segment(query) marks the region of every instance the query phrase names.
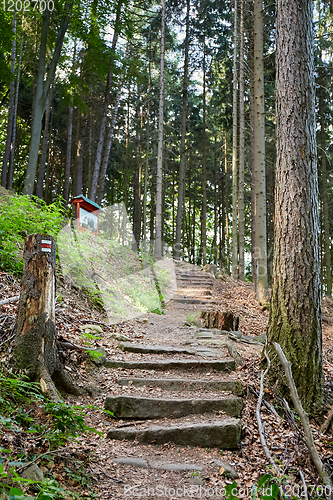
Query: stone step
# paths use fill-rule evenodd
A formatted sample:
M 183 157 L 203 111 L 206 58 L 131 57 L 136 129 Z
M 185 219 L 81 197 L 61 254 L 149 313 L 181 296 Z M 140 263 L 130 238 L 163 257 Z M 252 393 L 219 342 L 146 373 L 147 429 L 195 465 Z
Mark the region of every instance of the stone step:
M 226 419 L 205 423 L 206 422 L 194 423 L 188 422 L 177 424 L 178 423 L 165 426 L 161 425 L 152 425 L 147 428 L 137 427 L 133 427 L 110 429 L 108 432 L 107 437 L 111 439 L 124 440 L 136 440 L 140 443 L 151 444 L 163 444 L 168 442 L 172 442 L 179 445 L 198 446 L 205 448 L 234 449 L 238 447 L 241 435 L 241 421 L 238 419 Z
M 234 359 L 227 359 L 212 360 L 190 360 L 186 359 L 176 360 L 143 361 L 118 361 L 110 359 L 107 359 L 104 366 L 108 368 L 120 368 L 132 370 L 136 369 L 147 370 L 160 370 L 165 371 L 176 370 L 180 371 L 193 370 L 199 370 L 201 371 L 206 370 L 226 371 L 235 370 L 235 363 Z
M 128 352 L 138 353 L 145 354 L 178 354 L 195 355 L 197 354 L 195 349 L 180 347 L 176 347 L 160 345 L 151 345 L 139 344 L 128 342 L 122 342 L 117 346 L 122 350 Z
M 236 395 L 241 396 L 243 393 L 243 386 L 239 381 L 233 380 L 224 380 L 222 381 L 210 380 L 170 379 L 155 379 L 149 378 L 145 379 L 131 377 L 133 378 L 121 378 L 117 379 L 118 385 L 127 386 L 139 387 L 143 386 L 156 387 L 169 391 L 195 391 L 199 389 L 203 389 L 211 391 L 229 391 Z
M 210 304 L 214 305 L 217 303 L 211 300 L 199 299 L 187 298 L 183 297 L 185 298 L 175 298 L 173 299 L 175 302 L 187 304 Z
M 168 398 L 151 398 L 132 396 L 108 396 L 105 400 L 105 409 L 112 412 L 116 418 L 147 419 L 176 418 L 181 418 L 190 415 L 211 413 L 214 411 L 222 411 L 226 414 L 232 417 L 239 417 L 243 407 L 243 402 L 242 398 L 236 397 L 227 397 L 206 399 L 202 398 L 198 399 Z

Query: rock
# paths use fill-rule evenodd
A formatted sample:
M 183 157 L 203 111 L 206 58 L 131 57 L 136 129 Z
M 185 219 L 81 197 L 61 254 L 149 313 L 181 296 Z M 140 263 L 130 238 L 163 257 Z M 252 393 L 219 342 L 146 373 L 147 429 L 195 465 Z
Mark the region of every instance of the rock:
M 131 340 L 130 338 L 122 334 L 120 334 L 115 332 L 111 332 L 110 335 L 112 337 L 116 340 L 118 341 L 122 341 L 126 342 Z
M 188 470 L 202 471 L 203 469 L 202 465 L 183 463 L 176 463 L 154 462 L 150 462 L 150 466 L 155 469 L 169 471 L 190 471 Z
M 195 485 L 203 485 L 204 483 L 204 482 L 200 475 L 198 474 L 194 475 L 191 475 L 189 479 L 190 484 Z
M 262 334 L 260 335 L 259 335 L 255 337 L 258 342 L 264 344 L 266 343 L 266 334 Z
M 190 422 L 178 424 L 170 424 L 166 426 L 152 425 L 147 428 L 131 427 L 116 429 L 114 428 L 109 430 L 107 435 L 108 439 L 129 440 L 133 441 L 136 440 L 140 443 L 152 443 L 157 445 L 172 442 L 179 445 L 198 446 L 205 448 L 210 447 L 216 447 L 220 449 L 236 449 L 240 440 L 241 432 L 241 421 L 238 419 L 226 419 L 224 420 L 218 420 L 208 423 L 192 423 Z
M 43 473 L 39 467 L 34 463 L 33 463 L 23 470 L 20 475 L 22 478 L 34 481 L 44 482 L 45 478 Z
M 164 398 L 150 398 L 131 396 L 108 396 L 105 400 L 105 409 L 112 412 L 118 418 L 153 419 L 168 417 L 180 418 L 188 415 L 195 414 L 213 413 L 215 411 L 222 411 L 232 417 L 239 417 L 244 406 L 242 398 L 234 397 L 225 397 L 205 399 L 203 398 L 198 399 Z
M 243 335 L 242 332 L 238 331 L 233 331 L 228 333 L 230 334 L 228 335 L 235 337 L 237 339 L 241 339 Z
M 231 465 L 226 462 L 215 459 L 213 461 L 220 469 L 220 474 L 221 476 L 226 478 L 235 479 L 238 477 L 238 473 L 236 471 Z M 221 468 L 225 470 L 222 471 Z
M 97 366 L 102 366 L 105 364 L 106 360 L 106 352 L 104 348 L 100 346 L 91 350 L 90 352 L 92 360 L 93 363 Z
M 148 467 L 148 463 L 144 460 L 139 458 L 131 457 L 121 457 L 119 458 L 114 460 L 115 463 L 122 465 L 126 465 L 138 468 L 142 468 L 147 469 Z
M 87 324 L 79 326 L 80 330 L 86 333 L 103 333 L 103 331 L 101 327 L 99 325 L 95 324 Z

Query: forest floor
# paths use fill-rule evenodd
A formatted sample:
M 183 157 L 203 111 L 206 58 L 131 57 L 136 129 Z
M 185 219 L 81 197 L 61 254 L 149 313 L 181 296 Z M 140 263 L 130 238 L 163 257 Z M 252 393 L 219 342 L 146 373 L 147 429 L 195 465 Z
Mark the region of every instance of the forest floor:
M 143 371 L 96 366 L 84 350 L 60 347 L 65 366 L 78 385 L 88 390 L 89 394 L 80 397 L 68 396 L 66 401 L 84 408 L 87 424 L 101 433 L 85 435 L 69 441 L 49 459 L 36 460 L 45 475 L 55 477 L 60 484 L 85 498 L 116 499 L 141 497 L 145 499 L 208 498 L 221 498 L 220 492 L 235 479 L 225 477 L 225 464 L 231 467 L 236 478 L 239 497 L 250 497 L 249 491 L 265 473 L 269 473 L 284 485 L 284 492 L 290 496 L 301 497 L 304 492 L 300 471 L 304 473 L 309 495 L 320 497 L 320 481 L 306 450 L 297 418 L 286 409 L 270 387 L 265 387 L 264 396 L 266 401 L 276 406 L 281 416 L 278 420 L 264 404 L 261 409 L 267 444 L 279 470 L 279 475 L 273 471 L 261 445 L 256 416 L 256 408 L 260 383 L 260 362 L 263 345 L 241 343 L 234 343 L 243 360 L 232 375 L 244 385 L 241 441 L 237 450 L 221 450 L 213 446 L 205 448 L 167 443 L 159 445 L 107 439 L 107 432 L 111 429 L 127 428 L 126 420 L 113 418 L 103 412 L 105 397 L 112 395 L 122 394 L 154 396 L 163 394 L 152 387 L 124 387 L 117 384 L 117 378 L 140 376 L 154 378 L 161 375 L 151 370 Z M 133 343 L 190 347 L 196 316 L 202 305 L 171 300 L 167 303 L 163 315 L 151 313 L 121 324 L 109 326 L 105 315 L 91 308 L 87 299 L 74 290 L 64 280 L 59 280 L 57 291 L 61 297 L 56 309 L 56 316 L 59 340 L 84 347 L 82 330 L 85 324 L 96 322 L 102 326 L 101 338 L 90 338 L 90 346 L 104 348 L 107 358 L 114 361 L 156 360 L 159 356 L 122 352 L 114 335 L 124 335 Z M 212 279 L 210 299 L 212 309 L 232 312 L 240 318 L 238 330 L 245 335 L 259 336 L 265 334 L 269 313 L 257 301 L 251 284 L 225 277 L 225 279 Z M 326 402 L 330 407 L 333 376 L 333 302 L 326 298 L 323 302 L 323 346 Z M 0 446 L 18 453 L 23 451 L 28 455 L 48 452 L 43 443 L 27 435 L 24 443 L 10 432 L 0 432 Z M 16 315 L 16 304 L 7 304 L 0 307 L 0 319 L 2 323 L 2 338 L 6 339 L 6 349 L 1 351 L 1 360 L 4 365 L 9 361 L 12 340 L 9 335 Z M 316 445 L 323 462 L 333 465 L 333 440 L 331 427 L 324 436 L 319 430 L 322 421 L 311 421 Z M 0 299 L 19 294 L 19 282 L 9 274 L 0 273 Z M 183 464 L 183 470 L 165 470 L 154 467 L 156 463 Z M 205 374 L 206 379 L 218 380 L 221 375 L 212 371 Z M 119 458 L 130 458 L 130 464 L 116 463 Z M 198 421 L 209 420 L 213 415 L 195 417 Z M 177 359 L 188 359 L 187 354 L 177 355 Z M 188 378 L 196 377 L 196 372 L 187 373 Z M 178 390 L 177 397 L 183 397 L 183 392 Z M 170 378 L 170 373 L 164 372 L 163 377 Z M 187 264 L 188 269 L 201 270 Z M 169 425 L 166 417 L 163 425 Z M 188 292 L 188 299 L 194 296 Z M 172 379 L 178 375 L 172 372 Z M 214 352 L 219 355 L 219 347 Z M 215 397 L 214 392 L 207 397 Z

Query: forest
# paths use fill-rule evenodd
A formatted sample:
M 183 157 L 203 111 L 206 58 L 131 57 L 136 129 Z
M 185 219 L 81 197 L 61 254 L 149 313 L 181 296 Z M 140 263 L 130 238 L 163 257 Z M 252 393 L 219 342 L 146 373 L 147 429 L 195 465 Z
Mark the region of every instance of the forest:
M 99 398 L 98 393 L 82 384 L 89 361 L 82 355 L 87 343 L 99 350 L 95 356 L 104 358 L 102 369 L 123 367 L 119 351 L 143 354 L 175 354 L 203 356 L 208 369 L 222 364 L 212 345 L 227 349 L 243 382 L 252 377 L 252 391 L 259 399 L 257 438 L 267 458 L 280 480 L 294 463 L 296 479 L 304 485 L 314 477 L 314 469 L 331 489 L 331 466 L 316 455 L 308 414 L 315 434 L 328 417 L 325 433 L 332 427 L 330 384 L 330 318 L 322 324 L 332 305 L 332 257 L 331 240 L 333 211 L 332 170 L 333 0 L 179 0 L 2 0 L 0 8 L 0 155 L 2 159 L 0 202 L 0 283 L 3 331 L 0 346 L 24 364 L 39 356 L 39 344 L 29 358 L 35 326 L 27 335 L 23 316 L 36 323 L 27 301 L 29 290 L 28 255 L 41 245 L 49 247 L 47 261 L 58 272 L 60 312 L 60 338 L 53 320 L 53 347 L 45 365 L 28 373 L 30 381 L 17 390 L 18 399 L 37 391 L 28 384 L 38 382 L 54 403 L 46 403 L 43 414 L 65 443 L 77 433 L 94 429 Z M 282 426 L 274 406 L 281 405 L 290 424 L 296 411 L 304 430 L 303 444 L 307 445 L 313 464 L 304 466 L 298 437 L 294 454 L 289 460 L 287 443 L 281 464 L 270 455 L 260 417 L 266 375 L 273 403 L 265 406 Z M 222 306 L 236 316 L 226 340 L 208 336 L 209 350 L 193 344 L 198 351 L 188 350 L 170 333 L 172 347 L 160 346 L 157 327 L 166 332 L 162 315 L 172 324 L 176 317 L 185 328 L 196 328 L 197 340 L 206 326 L 202 309 L 218 304 L 223 317 Z M 92 215 L 81 208 L 88 234 L 76 265 L 82 275 L 100 273 L 102 281 L 93 283 L 94 292 L 66 274 L 64 263 L 60 263 L 62 226 L 75 216 L 74 205 L 80 196 L 98 209 Z M 106 281 L 115 284 L 115 272 L 125 273 L 120 308 L 136 309 L 138 302 L 147 318 L 126 320 L 110 327 L 101 298 Z M 57 381 L 61 380 L 70 394 L 81 397 L 85 390 L 97 405 L 89 409 L 90 428 L 72 406 L 60 406 Z M 164 302 L 158 264 L 171 260 L 178 288 L 172 306 Z M 150 269 L 158 293 L 153 306 L 147 306 L 151 296 L 136 274 L 141 265 Z M 0 383 L 0 409 L 14 385 L 5 350 L 3 379 Z M 117 419 L 122 412 L 107 395 L 104 410 Z M 103 420 L 103 430 L 111 440 L 119 432 Z M 100 329 L 82 330 L 89 314 Z M 69 381 L 68 372 L 79 370 L 79 388 Z M 57 486 L 53 497 L 49 487 L 47 498 L 67 498 Z M 102 327 L 112 336 L 111 344 L 101 342 Z M 232 428 L 238 437 L 229 450 L 239 446 L 240 422 Z M 242 342 L 259 345 L 261 352 L 238 346 Z M 10 495 L 1 482 L 3 498 L 21 498 L 17 492 Z M 117 395 L 119 388 L 105 376 L 106 386 Z M 188 444 L 212 449 L 194 437 Z M 248 447 L 250 430 L 246 425 L 242 438 Z M 289 498 L 285 490 L 265 498 Z M 185 345 L 192 349 L 192 331 L 188 330 Z M 156 346 L 138 346 L 143 336 Z M 220 334 L 229 330 L 218 315 Z M 6 469 L 0 456 L 0 475 L 4 481 Z M 183 304 L 199 304 L 191 311 L 181 309 Z M 105 279 L 103 263 L 113 269 Z M 73 321 L 62 311 L 72 307 Z M 16 278 L 23 279 L 20 299 Z M 252 336 L 265 336 L 265 347 Z M 123 231 L 128 221 L 131 242 Z M 51 239 L 39 241 L 39 234 L 49 234 Z M 251 416 L 253 401 L 243 412 Z M 53 453 L 51 439 L 44 454 Z M 271 476 L 258 485 L 271 485 Z M 13 409 L 5 403 L 6 418 Z M 142 425 L 139 409 L 134 418 Z M 101 213 L 99 237 L 96 228 Z M 203 286 L 200 297 L 194 289 Z M 195 370 L 202 366 L 196 357 Z M 111 498 L 105 492 L 98 498 Z M 76 338 L 80 329 L 85 337 Z M 113 345 L 115 339 L 126 344 Z M 237 409 L 229 416 L 238 417 Z M 228 492 L 230 500 L 238 497 Z

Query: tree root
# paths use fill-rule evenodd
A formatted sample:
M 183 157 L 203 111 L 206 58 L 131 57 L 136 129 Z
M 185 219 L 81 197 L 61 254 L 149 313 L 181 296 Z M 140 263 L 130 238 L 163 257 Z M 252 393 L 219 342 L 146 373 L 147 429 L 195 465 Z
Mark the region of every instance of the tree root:
M 44 364 L 41 365 L 39 383 L 40 381 L 41 389 L 43 394 L 48 396 L 53 402 L 59 402 L 61 398 L 60 397 L 57 388 L 62 389 L 66 392 L 75 395 L 80 395 L 81 391 L 72 381 L 69 375 L 67 375 L 63 368 L 60 364 L 51 376 L 49 371 Z

